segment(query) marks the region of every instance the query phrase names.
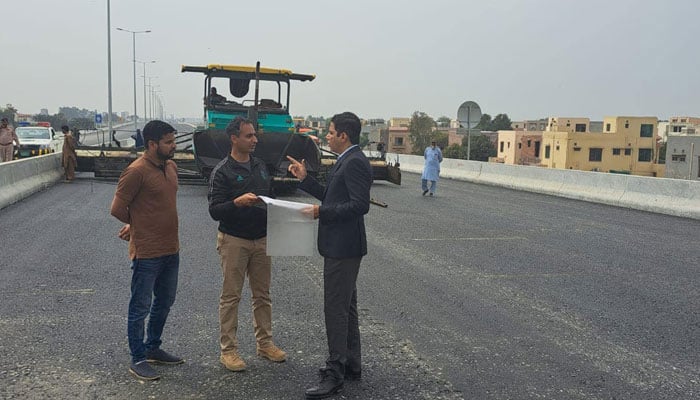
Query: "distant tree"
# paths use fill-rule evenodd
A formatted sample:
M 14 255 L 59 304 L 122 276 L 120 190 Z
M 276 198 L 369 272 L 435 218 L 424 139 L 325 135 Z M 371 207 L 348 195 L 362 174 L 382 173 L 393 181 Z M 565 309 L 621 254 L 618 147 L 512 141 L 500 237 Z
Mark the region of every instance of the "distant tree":
M 498 114 L 493 118 L 490 131 L 507 130 L 512 130 L 512 122 L 507 114 Z
M 449 136 L 447 132 L 441 131 L 435 131 L 432 139 L 436 141 L 436 145 L 442 149 L 444 149 L 448 147 L 449 140 Z
M 33 116 L 33 119 L 38 122 L 49 122 L 52 127 L 56 130 L 59 130 L 61 126 L 69 124 L 67 120 L 64 115 L 59 113 L 59 114 L 50 115 L 46 115 L 38 114 Z
M 488 131 L 492 130 L 491 129 L 492 119 L 490 115 L 488 114 L 482 114 L 480 121 L 475 128 L 476 129 Z
M 463 146 L 458 144 L 454 144 L 447 147 L 443 150 L 443 155 L 445 158 L 460 159 L 466 159 L 466 148 Z
M 89 118 L 77 118 L 69 120 L 68 125 L 72 129 L 89 130 L 93 130 L 95 129 L 94 120 Z
M 445 116 L 441 116 L 436 120 L 438 128 L 439 127 L 449 127 L 451 120 L 449 117 Z
M 497 154 L 497 150 L 488 137 L 484 135 L 473 135 L 471 138 L 470 160 L 479 161 L 488 161 L 488 157 L 495 157 Z M 465 155 L 468 144 L 467 143 L 467 137 L 464 137 L 462 146 L 465 150 Z
M 365 148 L 369 141 L 369 132 L 362 132 L 360 136 L 360 140 L 359 145 L 360 148 Z
M 433 118 L 423 112 L 415 111 L 412 116 L 409 125 L 409 135 L 413 149 L 413 154 L 418 155 L 422 155 L 425 149 L 436 136 L 434 130 L 436 123 Z
M 9 123 L 12 125 L 15 125 L 15 114 L 17 113 L 17 109 L 10 104 L 7 104 L 5 108 L 0 108 L 0 118 L 7 118 Z

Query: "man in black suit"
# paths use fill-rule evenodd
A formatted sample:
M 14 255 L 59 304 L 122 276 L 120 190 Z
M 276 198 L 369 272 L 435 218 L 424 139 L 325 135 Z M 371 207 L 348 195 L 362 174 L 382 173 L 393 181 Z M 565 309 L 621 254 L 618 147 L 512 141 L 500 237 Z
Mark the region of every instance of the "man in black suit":
M 290 157 L 289 171 L 301 181 L 300 188 L 322 201 L 322 205 L 310 206 L 308 212 L 313 212 L 314 218 L 319 218 L 318 243 L 319 252 L 324 258 L 324 311 L 329 353 L 325 368 L 321 368 L 321 382 L 306 391 L 306 399 L 322 399 L 333 395 L 342 390 L 344 380 L 359 380 L 361 376 L 361 355 L 357 305 L 356 282 L 362 257 L 367 254 L 367 243 L 363 216 L 368 212 L 370 203 L 369 193 L 372 180 L 372 171 L 368 160 L 358 145 L 362 123 L 354 113 L 346 112 L 332 117 L 326 139 L 331 150 L 339 155 L 336 163 L 327 175 L 327 183 L 325 187 L 307 173 L 304 160 L 300 162 Z

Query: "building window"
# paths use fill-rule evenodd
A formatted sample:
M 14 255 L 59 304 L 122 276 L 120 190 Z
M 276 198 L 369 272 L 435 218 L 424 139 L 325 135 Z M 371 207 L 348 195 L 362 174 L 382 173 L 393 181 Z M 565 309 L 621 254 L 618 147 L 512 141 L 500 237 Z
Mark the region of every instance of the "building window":
M 624 128 L 625 126 L 625 129 L 628 129 L 629 127 L 629 122 L 627 119 L 625 122 Z
M 500 152 L 503 152 L 504 150 L 504 143 L 502 140 L 500 143 Z
M 672 128 L 672 132 L 681 132 L 682 128 L 681 126 L 673 126 Z
M 631 148 L 627 148 L 625 149 L 624 150 L 624 155 L 626 156 L 630 156 L 631 154 Z
M 535 148 L 534 153 L 535 151 L 535 157 L 539 158 L 540 156 L 540 141 L 535 141 Z
M 590 148 L 589 151 L 589 161 L 594 162 L 601 162 L 602 160 L 602 148 Z
M 560 146 L 558 145 L 557 144 L 555 150 L 558 151 L 560 150 Z
M 531 140 L 527 140 L 527 146 L 528 148 L 531 147 Z
M 576 151 L 577 152 L 581 151 L 581 147 L 573 147 L 573 151 Z
M 549 159 L 550 157 L 550 153 L 551 147 L 550 145 L 546 145 L 545 148 L 545 159 Z
M 614 155 L 618 155 L 618 157 L 621 153 L 621 148 L 613 148 L 612 150 L 612 154 Z
M 606 132 L 610 132 L 611 130 L 611 125 L 612 124 L 608 123 L 606 125 Z
M 510 142 L 507 142 L 507 147 L 510 148 L 511 146 L 510 147 Z
M 586 124 L 576 124 L 575 127 L 575 132 L 586 132 Z
M 686 155 L 684 154 L 676 154 L 672 155 L 672 161 L 677 162 L 685 162 L 686 160 Z
M 642 124 L 640 130 L 640 137 L 653 137 L 653 125 L 651 124 Z
M 395 137 L 394 140 L 394 145 L 397 146 L 402 146 L 404 145 L 403 141 L 403 137 Z
M 681 119 L 681 123 L 685 123 L 688 121 L 685 119 Z
M 518 149 L 521 149 L 522 147 L 522 143 L 519 142 L 518 145 Z
M 651 162 L 652 160 L 652 149 L 648 148 L 640 148 L 639 151 L 638 157 L 638 161 L 643 162 Z

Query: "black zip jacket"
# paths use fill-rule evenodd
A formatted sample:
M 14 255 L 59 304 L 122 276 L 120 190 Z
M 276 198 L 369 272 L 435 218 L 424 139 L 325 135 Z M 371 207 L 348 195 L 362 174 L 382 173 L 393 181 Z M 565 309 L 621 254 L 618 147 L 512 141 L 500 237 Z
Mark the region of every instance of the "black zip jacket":
M 229 155 L 213 169 L 210 177 L 208 197 L 210 214 L 213 219 L 219 222 L 218 230 L 228 235 L 251 240 L 266 237 L 267 213 L 265 206 L 238 207 L 233 203 L 234 199 L 246 193 L 251 192 L 257 195 L 273 197 L 271 186 L 271 178 L 264 162 L 260 159 L 251 156 L 251 170 L 249 171 Z

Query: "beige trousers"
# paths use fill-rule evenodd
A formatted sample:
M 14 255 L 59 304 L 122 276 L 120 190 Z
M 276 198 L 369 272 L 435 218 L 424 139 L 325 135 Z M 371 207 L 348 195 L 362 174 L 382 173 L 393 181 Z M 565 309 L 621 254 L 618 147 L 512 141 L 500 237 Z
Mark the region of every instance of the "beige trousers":
M 218 232 L 217 239 L 217 250 L 220 256 L 223 281 L 219 305 L 220 335 L 221 354 L 237 351 L 238 308 L 245 279 L 247 274 L 252 296 L 253 324 L 256 340 L 258 347 L 266 347 L 272 344 L 272 312 L 270 293 L 271 271 L 271 258 L 266 255 L 266 238 L 254 240 L 243 239 Z
M 8 145 L 0 145 L 0 162 L 12 161 L 13 158 L 14 148 L 12 144 Z

